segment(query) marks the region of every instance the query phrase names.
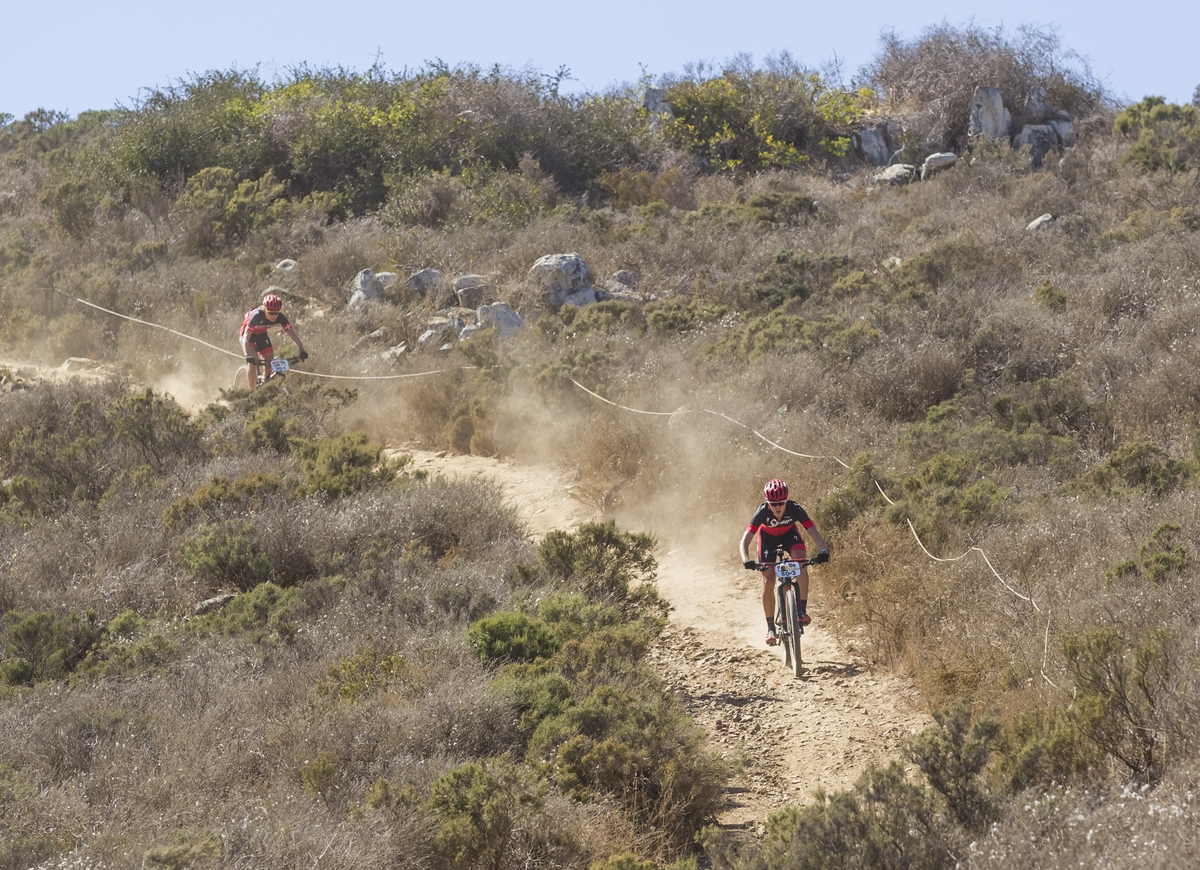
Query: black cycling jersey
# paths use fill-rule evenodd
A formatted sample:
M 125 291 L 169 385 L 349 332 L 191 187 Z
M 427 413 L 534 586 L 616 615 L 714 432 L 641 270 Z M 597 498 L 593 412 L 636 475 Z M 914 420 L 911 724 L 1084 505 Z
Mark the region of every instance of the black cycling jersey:
M 765 534 L 775 536 L 798 533 L 797 525 L 809 530 L 815 525 L 801 505 L 789 499 L 782 514 L 778 519 L 767 503 L 762 503 L 751 519 L 748 529 L 753 533 L 760 531 Z

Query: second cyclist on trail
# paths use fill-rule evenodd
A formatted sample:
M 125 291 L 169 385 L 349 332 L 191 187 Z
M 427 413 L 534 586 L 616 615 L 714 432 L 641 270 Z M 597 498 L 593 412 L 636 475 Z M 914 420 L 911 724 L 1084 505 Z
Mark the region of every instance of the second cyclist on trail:
M 261 356 L 265 365 L 269 367 L 274 357 L 274 351 L 268 332 L 269 327 L 280 326 L 297 346 L 298 355 L 301 360 L 307 359 L 308 355 L 296 330 L 282 310 L 283 303 L 281 297 L 269 291 L 264 297 L 260 306 L 247 312 L 240 330 L 239 339 L 247 364 L 247 382 L 250 390 L 256 389 L 258 361 Z
M 777 550 L 781 548 L 794 559 L 801 560 L 806 559 L 806 547 L 800 533 L 802 527 L 820 551 L 812 562 L 821 563 L 830 560 L 826 542 L 804 509 L 796 502 L 788 499 L 788 487 L 781 479 L 771 479 L 764 487 L 765 502 L 757 509 L 740 541 L 740 553 L 745 569 L 762 571 L 762 603 L 768 629 L 766 643 L 771 646 L 776 644 L 775 623 L 775 577 L 772 565 L 778 558 Z M 799 598 L 798 603 L 801 625 L 808 625 L 811 621 L 806 609 L 810 580 L 806 566 L 799 577 Z M 749 557 L 749 546 L 752 540 L 757 540 L 756 559 Z

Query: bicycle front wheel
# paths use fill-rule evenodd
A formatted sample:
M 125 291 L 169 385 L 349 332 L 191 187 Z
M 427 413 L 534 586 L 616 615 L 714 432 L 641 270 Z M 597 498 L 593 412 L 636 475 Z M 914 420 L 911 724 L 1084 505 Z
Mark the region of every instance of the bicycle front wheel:
M 784 615 L 785 623 L 788 666 L 792 668 L 796 677 L 801 677 L 803 668 L 801 650 L 801 641 L 802 627 L 799 620 L 799 613 L 795 589 L 790 586 L 784 590 Z

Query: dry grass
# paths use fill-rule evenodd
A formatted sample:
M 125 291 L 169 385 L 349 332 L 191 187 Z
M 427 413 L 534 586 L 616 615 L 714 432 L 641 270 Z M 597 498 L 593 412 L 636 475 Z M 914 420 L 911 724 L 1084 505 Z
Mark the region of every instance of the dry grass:
M 969 855 L 971 865 L 1036 866 L 1045 855 L 1168 866 L 1158 846 L 1194 851 L 1194 742 L 1186 736 L 1200 697 L 1191 675 L 1196 637 L 1197 486 L 1194 475 L 1158 493 L 1133 479 L 1102 489 L 1091 476 L 1123 446 L 1150 445 L 1193 467 L 1200 416 L 1196 232 L 1171 219 L 1172 209 L 1195 206 L 1196 174 L 1132 175 L 1102 116 L 1081 120 L 1081 144 L 1036 173 L 1011 154 L 962 163 L 922 184 L 892 190 L 780 172 L 744 182 L 700 176 L 689 193 L 697 210 L 563 208 L 519 226 L 489 221 L 438 231 L 357 221 L 252 238 L 239 256 L 197 261 L 176 251 L 170 216 L 105 217 L 85 243 L 47 231 L 35 171 L 4 167 L 0 219 L 6 339 L 21 357 L 97 356 L 201 409 L 229 385 L 238 361 L 161 331 L 76 306 L 50 286 L 235 350 L 239 319 L 269 282 L 289 288 L 314 371 L 346 376 L 437 373 L 408 380 L 319 383 L 359 391 L 348 408 L 303 393 L 300 434 L 313 440 L 354 426 L 389 444 L 411 441 L 442 449 L 461 443 L 451 422 L 466 415 L 484 436 L 467 447 L 555 465 L 602 509 L 630 527 L 674 535 L 682 524 L 716 558 L 727 558 L 767 476 L 788 478 L 803 505 L 819 515 L 847 491 L 859 498 L 850 520 L 822 528 L 835 553 L 815 592 L 843 637 L 880 666 L 906 670 L 932 706 L 963 694 L 1011 724 L 1032 711 L 1066 708 L 1076 688 L 1063 639 L 1111 626 L 1133 647 L 1165 626 L 1182 674 L 1160 712 L 1170 762 L 1155 792 L 1121 792 L 1129 771 L 1111 761 L 1092 771 L 1094 791 L 1050 790 L 1016 801 Z M 128 610 L 163 620 L 179 652 L 164 669 L 150 665 L 65 692 L 51 684 L 0 695 L 4 747 L 0 780 L 8 847 L 0 866 L 27 867 L 77 848 L 80 861 L 131 866 L 151 848 L 204 848 L 215 833 L 225 862 L 284 867 L 318 858 L 338 866 L 418 865 L 432 855 L 433 820 L 417 803 L 398 813 L 365 806 L 367 790 L 381 777 L 425 794 L 431 781 L 469 758 L 499 755 L 516 744 L 510 709 L 461 645 L 461 626 L 479 601 L 520 606 L 529 592 L 508 587 L 515 562 L 532 557 L 520 526 L 485 489 L 431 485 L 344 500 L 273 504 L 255 512 L 271 560 L 314 582 L 298 605 L 295 636 L 195 635 L 182 622 L 196 602 L 221 590 L 192 577 L 181 562 L 181 538 L 162 528 L 162 510 L 213 477 L 286 472 L 280 457 L 249 452 L 243 432 L 255 409 L 236 407 L 206 431 L 212 454 L 97 502 L 72 504 L 45 516 L 9 516 L 0 527 L 0 611 L 96 612 L 106 621 Z M 600 279 L 621 268 L 640 275 L 639 290 L 701 310 L 722 308 L 676 336 L 648 337 L 639 327 L 576 333 L 552 317 L 498 348 L 497 370 L 475 371 L 462 351 L 408 355 L 391 367 L 378 354 L 421 333 L 433 303 L 402 298 L 361 318 L 344 311 L 350 283 L 361 268 L 481 273 L 533 324 L 542 313 L 525 276 L 540 255 L 577 250 Z M 772 313 L 747 301 L 780 250 L 844 257 L 843 265 L 803 272 L 806 292 L 775 311 L 817 328 L 816 338 L 787 338 L 758 356 L 711 349 Z M 9 450 L 26 427 L 65 427 L 81 405 L 107 402 L 129 390 L 128 380 L 11 391 L 0 398 L 0 480 L 17 476 Z M 579 868 L 613 848 L 651 848 L 614 807 L 550 798 L 539 818 L 576 845 L 552 860 Z M 423 692 L 384 691 L 358 704 L 334 704 L 314 688 L 367 639 L 414 664 Z M 1044 428 L 1071 442 L 1055 462 L 1013 443 L 1019 429 L 999 409 L 1069 394 L 1072 384 L 1094 417 L 1066 405 L 1048 409 Z M 802 192 L 821 203 L 815 216 L 795 225 L 754 223 L 741 210 L 757 193 Z M 1162 524 L 1177 524 L 1185 568 L 1161 577 L 1112 574 L 1119 562 L 1147 564 L 1144 549 Z M 981 478 L 998 487 L 997 505 L 972 515 L 955 501 Z M 829 349 L 852 324 L 869 325 L 879 337 L 854 357 Z M 968 455 L 973 478 L 940 478 L 925 463 Z M 634 415 L 581 394 L 568 376 L 627 408 L 682 414 Z M 861 487 L 841 464 L 867 455 L 873 472 Z M 928 558 L 905 521 L 933 527 Z M 550 866 L 546 842 L 525 842 L 526 858 Z M 1066 296 L 1056 308 L 1037 295 L 1044 282 Z M 288 277 L 268 270 L 286 255 L 301 263 Z M 1057 219 L 1036 235 L 1024 226 L 1047 211 Z M 21 265 L 22 238 L 39 254 Z M 81 832 L 69 844 L 45 830 Z

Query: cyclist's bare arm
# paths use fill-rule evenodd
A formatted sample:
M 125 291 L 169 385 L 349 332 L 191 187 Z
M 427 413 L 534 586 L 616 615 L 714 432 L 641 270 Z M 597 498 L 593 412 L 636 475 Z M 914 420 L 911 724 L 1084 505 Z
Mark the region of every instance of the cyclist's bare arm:
M 286 333 L 296 346 L 298 351 L 302 353 L 306 353 L 303 343 L 294 324 L 289 324 L 285 329 Z
M 754 533 L 747 528 L 742 537 L 739 546 L 739 551 L 743 562 L 748 561 L 750 559 L 748 547 L 754 537 Z

